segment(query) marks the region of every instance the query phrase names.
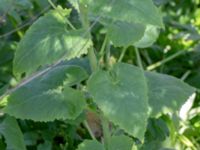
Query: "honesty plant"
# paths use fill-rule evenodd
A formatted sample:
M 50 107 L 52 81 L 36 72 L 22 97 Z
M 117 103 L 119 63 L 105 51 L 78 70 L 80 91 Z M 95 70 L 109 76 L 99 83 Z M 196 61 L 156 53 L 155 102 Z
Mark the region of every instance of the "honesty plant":
M 91 99 L 95 106 L 93 110 L 98 114 L 101 119 L 104 134 L 102 143 L 94 139 L 85 141 L 79 145 L 78 150 L 121 150 L 142 149 L 141 144 L 136 145 L 133 139 L 137 139 L 144 143 L 144 136 L 146 131 L 148 118 L 152 117 L 156 117 L 163 113 L 176 112 L 195 90 L 184 82 L 174 77 L 154 72 L 144 71 L 141 67 L 119 62 L 112 64 L 109 60 L 109 46 L 119 47 L 123 47 L 124 51 L 130 46 L 137 48 L 143 48 L 151 46 L 157 38 L 159 33 L 159 29 L 164 28 L 161 14 L 158 9 L 151 0 L 68 0 L 79 14 L 82 27 L 77 28 L 72 25 L 68 19 L 72 10 L 60 7 L 62 6 L 55 7 L 37 20 L 28 30 L 18 45 L 13 64 L 13 72 L 17 79 L 21 81 L 18 86 L 7 93 L 3 96 L 3 100 L 7 100 L 7 104 L 3 110 L 8 115 L 1 125 L 0 132 L 5 136 L 8 146 L 17 150 L 25 150 L 18 124 L 14 118 L 31 120 L 36 121 L 73 120 L 85 111 L 90 109 L 86 99 Z M 94 51 L 95 46 L 92 41 L 91 31 L 98 21 L 105 29 L 105 40 L 103 44 L 101 53 L 99 50 Z M 122 135 L 111 135 L 110 124 L 124 131 Z M 12 137 L 8 136 L 8 129 L 11 134 L 18 133 L 20 136 Z M 17 131 L 10 130 L 11 123 L 14 129 Z M 91 67 L 88 67 L 87 59 Z M 102 65 L 102 57 L 104 61 Z M 16 142 L 9 142 L 11 140 Z

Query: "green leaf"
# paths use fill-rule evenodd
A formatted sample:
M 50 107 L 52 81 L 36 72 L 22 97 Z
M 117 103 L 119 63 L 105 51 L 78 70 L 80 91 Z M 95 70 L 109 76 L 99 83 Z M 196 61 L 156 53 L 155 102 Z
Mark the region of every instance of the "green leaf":
M 132 139 L 126 136 L 114 136 L 110 138 L 109 142 L 108 146 L 109 144 L 108 150 L 131 150 L 133 143 Z M 79 145 L 77 150 L 105 150 L 104 145 L 94 140 L 85 140 L 84 142 Z
M 148 83 L 149 93 L 149 103 L 151 110 L 151 114 L 152 116 L 157 115 L 163 112 L 165 113 L 169 112 L 173 112 L 180 109 L 181 107 L 186 101 L 195 91 L 195 89 L 182 81 L 174 77 L 162 74 L 151 72 L 146 72 L 145 75 Z
M 88 57 L 81 57 L 83 58 L 78 58 L 72 59 L 68 61 L 63 61 L 63 64 L 68 65 L 73 65 L 78 66 L 82 68 L 86 71 L 88 71 L 86 72 L 90 75 L 92 71 L 91 70 L 90 63 Z
M 85 107 L 85 103 L 84 96 L 80 91 L 73 89 L 69 87 L 78 83 L 86 79 L 88 74 L 81 68 L 77 66 L 59 65 L 45 74 L 39 77 L 24 85 L 8 96 L 8 103 L 4 110 L 4 112 L 21 119 L 31 119 L 35 121 L 52 121 L 56 119 L 75 119 L 82 112 Z
M 145 25 L 152 24 L 150 25 L 154 25 L 158 27 L 163 27 L 162 17 L 161 16 L 158 9 L 153 3 L 152 0 L 104 0 L 99 1 L 87 0 L 83 0 L 81 1 L 87 5 L 88 5 L 89 11 L 91 14 L 92 15 L 99 16 L 112 19 L 116 21 L 119 20 L 119 21 L 123 21 L 131 23 L 141 23 Z
M 31 131 L 27 132 L 25 132 L 24 135 L 25 144 L 28 146 L 38 145 L 37 144 L 38 136 L 39 136 L 37 132 Z
M 127 64 L 119 63 L 114 65 L 110 71 L 106 71 L 100 70 L 94 73 L 91 77 L 88 82 L 88 89 L 91 95 L 93 96 L 94 100 L 102 111 L 103 111 L 104 115 L 114 123 L 118 125 L 127 132 L 132 135 L 139 138 L 139 139 L 143 139 L 147 123 L 148 113 L 147 115 L 148 107 L 147 86 L 143 72 L 138 68 Z M 127 120 L 127 115 L 129 116 Z
M 126 136 L 113 136 L 115 137 L 111 137 L 109 144 L 109 148 L 107 149 L 112 150 L 131 150 L 132 148 L 133 143 L 132 139 Z
M 118 21 L 114 22 L 108 27 L 108 36 L 111 41 L 112 41 L 115 46 L 122 46 L 126 47 L 132 45 L 136 42 L 140 40 L 144 34 L 145 28 L 145 26 L 141 24 L 134 23 L 130 23 Z
M 151 46 L 157 39 L 159 35 L 159 32 L 157 27 L 150 25 L 149 24 L 146 28 L 144 35 L 139 41 L 134 44 L 135 47 L 141 48 L 145 48 Z
M 105 150 L 102 144 L 97 141 L 93 140 L 85 140 L 84 142 L 79 145 L 77 150 L 95 150 L 93 149 L 98 150 Z
M 0 133 L 4 136 L 6 141 L 7 147 L 6 149 L 9 150 L 26 150 L 26 148 L 24 142 L 23 135 L 21 131 L 15 118 L 8 116 L 6 116 L 2 123 L 0 125 Z
M 38 145 L 37 150 L 52 150 L 52 143 L 48 141 L 45 141 L 45 143 L 41 144 Z
M 27 75 L 29 75 L 35 71 L 41 66 L 51 64 L 63 58 L 67 60 L 72 59 L 70 58 L 78 57 L 82 54 L 87 53 L 87 48 L 91 46 L 91 41 L 89 37 L 85 34 L 86 30 L 82 29 L 70 31 L 65 27 L 67 27 L 65 19 L 66 10 L 59 7 L 59 11 L 53 10 L 49 12 L 45 15 L 41 17 L 32 25 L 23 38 L 20 42 L 17 49 L 14 60 L 14 74 L 18 77 L 24 73 Z

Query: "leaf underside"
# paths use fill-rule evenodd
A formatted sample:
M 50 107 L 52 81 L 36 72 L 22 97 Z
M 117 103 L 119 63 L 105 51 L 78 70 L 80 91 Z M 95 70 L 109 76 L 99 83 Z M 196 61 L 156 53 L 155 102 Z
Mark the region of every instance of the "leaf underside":
M 157 7 L 153 4 L 152 0 L 142 0 L 144 1 L 138 0 L 105 0 L 97 1 L 85 0 L 80 1 L 88 6 L 86 7 L 89 9 L 89 13 L 92 19 L 100 17 L 99 22 L 103 24 L 107 29 L 108 38 L 112 41 L 113 45 L 118 47 L 120 46 L 127 47 L 135 44 L 136 43 L 137 47 L 146 47 L 151 45 L 157 38 L 157 28 L 163 28 L 162 16 L 159 11 Z M 151 31 L 154 31 L 154 36 L 149 36 L 149 26 L 151 26 Z M 153 27 L 156 30 L 152 30 Z M 75 3 L 77 2 L 72 2 Z

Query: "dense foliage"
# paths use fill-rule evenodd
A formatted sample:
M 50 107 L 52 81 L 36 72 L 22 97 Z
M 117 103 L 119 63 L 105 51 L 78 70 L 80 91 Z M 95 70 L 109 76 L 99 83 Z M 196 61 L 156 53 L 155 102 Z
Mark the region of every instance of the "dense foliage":
M 0 120 L 0 150 L 107 150 L 161 150 L 166 149 L 185 150 L 200 150 L 200 109 L 199 105 L 200 77 L 200 0 L 194 0 L 153 0 L 63 0 L 0 0 L 0 109 L 1 113 Z

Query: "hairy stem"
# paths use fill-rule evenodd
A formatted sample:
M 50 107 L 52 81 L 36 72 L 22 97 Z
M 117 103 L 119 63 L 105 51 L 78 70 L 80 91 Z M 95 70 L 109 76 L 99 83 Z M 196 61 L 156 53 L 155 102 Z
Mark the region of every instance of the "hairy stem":
M 105 52 L 106 45 L 108 40 L 107 35 L 106 35 L 103 42 L 99 55 L 101 56 L 99 57 L 103 57 L 103 56 Z
M 166 58 L 151 65 L 147 67 L 148 68 L 146 69 L 150 71 L 155 69 L 170 61 L 181 55 L 186 53 L 187 52 L 191 50 L 189 49 L 190 50 L 186 49 L 188 50 L 183 50 L 179 51 L 176 53 Z
M 79 2 L 79 7 L 81 19 L 83 26 L 85 29 L 89 29 L 89 22 L 87 9 L 84 5 Z M 90 64 L 92 71 L 95 71 L 97 68 L 97 60 L 94 50 L 94 48 L 92 47 L 88 49 L 88 55 L 90 63 Z M 88 34 L 90 36 L 91 36 L 89 32 Z
M 105 57 L 105 61 L 106 69 L 109 69 L 110 65 L 110 44 L 108 41 L 107 43 Z
M 92 71 L 95 71 L 97 68 L 97 60 L 93 47 L 92 47 L 88 49 L 88 55 L 90 63 L 90 64 Z
M 192 72 L 193 71 L 189 70 L 185 72 L 181 78 L 182 81 L 186 80 L 187 78 Z
M 109 121 L 103 116 L 101 116 L 102 126 L 103 130 L 104 142 L 105 149 L 108 150 L 109 146 L 110 134 L 109 125 Z
M 137 64 L 143 71 L 144 69 L 142 63 L 141 57 L 139 52 L 138 48 L 135 48 L 136 55 L 137 59 Z
M 127 47 L 124 47 L 122 51 L 118 60 L 118 62 L 121 62 L 124 57 L 125 54 L 127 50 Z
M 95 136 L 92 131 L 87 121 L 85 120 L 83 123 L 84 125 L 88 131 L 90 135 L 93 140 L 96 140 Z

